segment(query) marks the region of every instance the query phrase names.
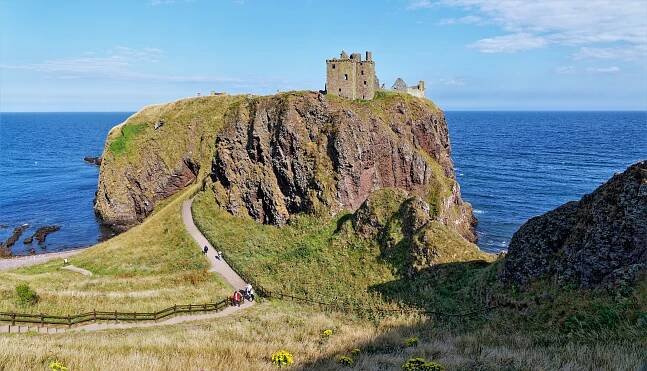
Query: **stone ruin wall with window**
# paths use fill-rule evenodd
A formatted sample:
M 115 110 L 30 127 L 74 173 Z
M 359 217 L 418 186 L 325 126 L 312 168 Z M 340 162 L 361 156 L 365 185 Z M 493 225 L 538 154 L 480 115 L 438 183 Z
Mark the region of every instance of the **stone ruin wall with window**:
M 350 57 L 344 52 L 341 53 L 340 58 L 327 60 L 327 77 L 326 90 L 327 94 L 335 95 L 350 99 L 360 99 L 369 100 L 374 98 L 375 93 L 379 87 L 379 82 L 375 73 L 375 64 L 372 58 L 372 53 L 367 51 L 365 60 L 362 60 L 360 53 L 353 53 Z

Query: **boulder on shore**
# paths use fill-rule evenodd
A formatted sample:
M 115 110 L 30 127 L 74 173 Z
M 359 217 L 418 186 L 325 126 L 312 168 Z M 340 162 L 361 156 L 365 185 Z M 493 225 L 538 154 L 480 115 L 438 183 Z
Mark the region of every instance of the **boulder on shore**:
M 647 268 L 647 161 L 641 161 L 631 166 L 623 173 L 614 175 L 610 180 L 580 200 L 567 203 L 543 215 L 530 219 L 513 235 L 500 277 L 503 281 L 523 285 L 540 278 L 554 277 L 563 282 L 574 282 L 583 287 L 612 286 L 635 281 Z
M 99 166 L 100 166 L 102 161 L 102 157 L 100 156 L 96 157 L 88 156 L 87 156 L 83 158 L 85 162 Z

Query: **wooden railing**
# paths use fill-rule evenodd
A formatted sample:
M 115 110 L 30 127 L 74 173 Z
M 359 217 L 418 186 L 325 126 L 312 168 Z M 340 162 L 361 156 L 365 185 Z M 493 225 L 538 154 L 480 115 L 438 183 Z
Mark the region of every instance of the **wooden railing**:
M 73 315 L 62 316 L 60 315 L 36 314 L 5 312 L 0 312 L 0 322 L 7 322 L 12 325 L 21 324 L 58 325 L 65 325 L 69 327 L 87 322 L 106 321 L 156 321 L 171 316 L 182 313 L 194 313 L 201 312 L 220 311 L 231 304 L 231 300 L 228 298 L 215 303 L 193 304 L 175 305 L 156 312 L 129 312 L 107 311 L 95 311 Z

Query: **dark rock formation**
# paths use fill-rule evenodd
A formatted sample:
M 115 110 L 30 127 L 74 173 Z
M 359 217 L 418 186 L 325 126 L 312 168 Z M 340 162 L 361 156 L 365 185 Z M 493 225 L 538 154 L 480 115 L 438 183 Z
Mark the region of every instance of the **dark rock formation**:
M 53 225 L 49 226 L 44 226 L 37 229 L 35 233 L 24 240 L 24 244 L 30 244 L 33 242 L 33 238 L 37 240 L 39 244 L 43 244 L 45 242 L 47 235 L 48 235 L 57 231 L 61 228 L 60 226 Z
M 13 229 L 12 235 L 3 243 L 0 243 L 0 256 L 11 256 L 11 247 L 17 242 L 20 237 L 29 226 L 28 224 L 24 224 Z
M 585 287 L 604 285 L 613 285 L 634 281 L 647 267 L 647 160 L 630 166 L 624 173 L 615 175 L 592 193 L 585 196 L 579 201 L 568 203 L 539 217 L 532 218 L 515 233 L 511 241 L 503 269 L 500 275 L 504 281 L 519 284 L 525 284 L 534 279 L 545 277 L 555 277 L 561 281 L 574 282 Z
M 387 187 L 399 188 L 428 201 L 431 214 L 444 224 L 450 225 L 470 241 L 475 239 L 472 229 L 474 221 L 470 207 L 461 200 L 459 187 L 454 178 L 447 128 L 443 114 L 428 101 L 400 95 L 395 95 L 363 103 L 340 99 L 331 99 L 316 93 L 300 93 L 250 99 L 232 109 L 227 116 L 227 125 L 217 136 L 212 175 L 217 202 L 232 214 L 249 216 L 263 223 L 282 225 L 290 219 L 290 215 L 301 212 L 314 213 L 318 212 L 335 213 L 343 209 L 356 210 L 373 191 Z
M 84 159 L 85 162 L 99 166 L 100 166 L 102 161 L 102 157 L 101 156 L 97 157 L 88 156 L 84 157 Z

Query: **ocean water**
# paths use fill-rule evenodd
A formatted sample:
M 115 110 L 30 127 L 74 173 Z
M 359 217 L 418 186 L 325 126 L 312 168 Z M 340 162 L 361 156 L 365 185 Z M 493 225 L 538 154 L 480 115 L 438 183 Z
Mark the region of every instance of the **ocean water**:
M 491 252 L 505 250 L 513 233 L 524 221 L 592 191 L 610 177 L 638 160 L 647 158 L 647 112 L 446 112 L 457 177 L 462 189 L 463 198 L 472 204 L 479 223 L 477 229 L 480 247 Z M 6 240 L 15 226 L 27 223 L 31 226 L 11 251 L 17 255 L 29 254 L 32 247 L 36 253 L 62 250 L 90 245 L 98 241 L 103 233 L 95 217 L 92 206 L 97 184 L 98 168 L 83 161 L 83 156 L 97 156 L 101 153 L 106 136 L 111 127 L 125 120 L 131 113 L 0 113 L 0 240 Z M 49 224 L 59 224 L 63 229 L 48 236 L 45 245 L 23 245 L 22 241 L 38 227 Z
M 496 252 L 506 249 L 514 232 L 529 218 L 542 214 L 568 201 L 575 200 L 597 188 L 615 173 L 624 171 L 629 165 L 647 157 L 647 112 L 447 112 L 446 117 L 449 129 L 457 178 L 461 186 L 463 198 L 472 204 L 476 217 L 480 220 L 477 229 L 481 249 Z
M 5 241 L 16 226 L 26 223 L 30 226 L 13 248 L 12 253 L 16 255 L 29 254 L 32 247 L 35 253 L 65 250 L 94 244 L 101 238 L 103 232 L 94 216 L 93 201 L 98 181 L 98 167 L 84 162 L 84 156 L 97 156 L 101 154 L 107 133 L 115 125 L 126 119 L 131 113 L 0 113 L 0 240 Z M 30 245 L 24 245 L 23 240 L 41 226 L 50 224 L 61 225 L 61 230 L 47 236 L 45 245 L 40 245 L 35 241 Z

